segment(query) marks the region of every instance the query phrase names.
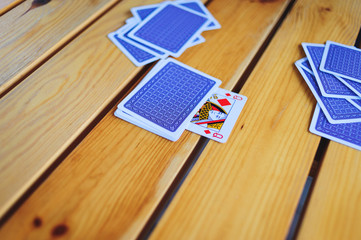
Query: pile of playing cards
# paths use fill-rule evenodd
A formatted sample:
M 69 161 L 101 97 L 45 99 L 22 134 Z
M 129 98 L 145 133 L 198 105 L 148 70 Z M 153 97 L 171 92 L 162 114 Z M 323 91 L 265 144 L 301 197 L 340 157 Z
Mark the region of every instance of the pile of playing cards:
M 170 140 L 177 141 L 185 129 L 220 142 L 226 142 L 237 119 L 247 99 L 246 97 L 229 91 L 218 88 L 221 83 L 221 81 L 171 58 L 159 61 L 130 94 L 121 101 L 115 113 L 116 116 L 131 123 Z
M 142 66 L 160 59 L 164 59 L 169 56 L 178 57 L 189 47 L 196 45 L 205 41 L 201 34 L 203 31 L 221 28 L 220 25 L 203 4 L 198 0 L 180 0 L 171 2 L 167 1 L 159 4 L 149 5 L 132 8 L 131 10 L 133 17 L 126 20 L 126 25 L 108 35 L 111 41 L 137 66 Z
M 324 44 L 301 43 L 306 54 L 307 58 L 298 60 L 295 64 L 318 102 L 310 127 L 311 132 L 334 141 L 338 142 L 357 149 L 361 151 L 361 50 L 355 47 L 340 44 L 335 42 L 328 41 Z

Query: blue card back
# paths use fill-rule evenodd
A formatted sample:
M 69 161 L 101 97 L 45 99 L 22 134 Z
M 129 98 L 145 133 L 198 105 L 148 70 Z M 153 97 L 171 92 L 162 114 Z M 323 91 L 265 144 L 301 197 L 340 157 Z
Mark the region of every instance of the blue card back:
M 206 15 L 211 18 L 211 22 L 210 22 L 205 30 L 208 30 L 220 28 L 220 24 L 217 21 L 210 13 L 208 10 L 202 9 L 202 7 L 205 8 L 203 4 L 203 3 L 196 1 L 183 1 L 185 2 L 180 2 L 179 5 L 180 5 L 195 11 Z M 157 7 L 151 6 L 149 7 L 145 6 L 140 8 L 134 8 L 136 9 L 135 11 L 138 16 L 140 19 L 142 21 L 155 10 L 157 9 Z
M 360 97 L 361 97 L 361 82 L 358 82 L 341 77 L 336 77 L 349 88 L 357 95 Z
M 144 43 L 146 43 L 161 51 L 166 50 L 170 55 L 178 57 L 186 48 L 186 44 L 194 40 L 208 22 L 208 18 L 194 13 L 172 4 L 169 4 L 164 6 L 164 7 L 153 12 L 146 21 L 144 21 L 129 34 L 130 37 Z
M 321 70 L 329 71 L 342 77 L 361 82 L 361 50 L 356 48 L 329 41 L 326 44 L 326 48 L 325 55 L 322 61 Z
M 142 66 L 159 59 L 158 57 L 131 44 L 125 41 L 120 38 L 119 37 L 117 33 L 110 33 L 108 36 L 111 41 L 132 61 L 136 66 Z
M 138 44 L 142 46 L 150 51 L 155 53 L 158 56 L 165 57 L 165 53 L 151 47 L 147 45 L 137 41 L 129 37 L 129 33 L 133 30 L 135 26 L 133 27 L 132 27 L 127 31 L 124 33 L 123 32 L 123 37 L 127 39 L 129 42 L 130 43 L 132 42 L 138 45 Z
M 311 123 L 310 130 L 311 132 L 321 136 L 340 143 L 354 148 L 361 151 L 361 123 L 352 123 L 336 124 L 332 124 L 328 122 L 326 117 L 322 111 L 321 111 L 319 106 L 317 106 Z
M 305 64 L 302 64 L 303 61 L 307 61 L 307 59 L 303 59 L 296 62 L 296 65 L 313 94 L 320 105 L 320 106 L 325 113 L 329 121 L 334 124 L 339 123 L 357 122 L 361 121 L 361 110 L 356 107 L 350 102 L 346 99 L 340 98 L 332 98 L 324 97 L 321 93 L 315 78 L 310 72 L 312 72 L 312 69 L 305 70 Z
M 355 93 L 334 76 L 334 75 L 320 71 L 319 69 L 321 62 L 324 50 L 324 46 L 320 44 L 315 44 L 303 43 L 302 45 L 308 58 L 308 59 L 320 88 L 322 94 L 327 97 L 332 97 L 336 98 L 343 97 L 355 97 L 353 98 L 359 97 Z
M 153 123 L 172 132 L 176 131 L 189 115 L 193 112 L 195 108 L 211 89 L 215 86 L 216 82 L 215 81 L 192 71 L 172 62 L 169 62 L 158 72 L 138 91 L 126 102 L 123 104 L 125 108 L 139 115 Z

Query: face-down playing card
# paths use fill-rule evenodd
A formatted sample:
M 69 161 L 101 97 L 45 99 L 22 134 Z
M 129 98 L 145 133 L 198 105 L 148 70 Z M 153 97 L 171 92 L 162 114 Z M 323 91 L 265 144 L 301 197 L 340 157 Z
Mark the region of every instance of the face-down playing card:
M 305 64 L 308 58 L 303 58 L 305 59 L 298 60 L 295 64 L 298 69 L 315 97 L 325 115 L 330 123 L 335 124 L 341 123 L 360 122 L 361 120 L 361 113 L 360 109 L 355 106 L 355 104 L 351 103 L 351 99 L 337 98 L 330 98 L 322 96 L 322 95 L 313 74 L 312 70 L 307 68 L 307 64 Z
M 174 57 L 178 57 L 189 47 L 188 45 L 196 39 L 204 29 L 210 21 L 206 16 L 190 9 L 170 2 L 166 4 L 163 4 L 155 10 L 145 19 L 141 22 L 129 33 L 129 37 L 134 39 L 139 42 L 140 42 Z
M 158 50 L 151 47 L 146 44 L 144 44 L 133 39 L 129 37 L 129 33 L 137 26 L 138 22 L 136 20 L 134 21 L 128 22 L 127 24 L 118 30 L 117 31 L 119 38 L 123 39 L 122 40 L 127 42 L 138 48 L 148 52 L 153 55 L 160 58 L 165 58 L 168 56 L 163 52 Z
M 193 117 L 190 124 L 188 125 L 187 130 L 188 130 L 211 139 L 222 143 L 226 142 L 238 118 L 247 100 L 248 99 L 244 96 L 228 91 L 224 89 L 218 88 L 211 96 L 202 106 Z
M 322 44 L 306 43 L 302 43 L 302 46 L 307 56 L 308 60 L 318 84 L 320 90 L 323 96 L 327 97 L 340 98 L 350 97 L 351 98 L 358 98 L 357 94 L 356 94 L 347 86 L 337 78 L 333 75 L 319 70 L 325 46 Z
M 221 81 L 188 66 L 173 59 L 169 58 L 157 63 L 142 81 L 138 85 L 118 106 L 119 110 L 130 116 L 123 119 L 168 139 L 174 141 L 178 139 L 188 125 L 192 117 L 210 95 L 220 85 Z M 121 114 L 115 114 L 121 117 Z M 136 121 L 132 121 L 135 117 Z
M 221 27 L 219 23 L 204 5 L 203 3 L 198 0 L 179 0 L 172 3 L 179 5 L 180 5 L 195 11 L 206 16 L 210 19 L 210 23 L 205 27 L 204 31 L 216 29 L 222 28 Z M 165 2 L 158 4 L 154 4 L 136 7 L 132 8 L 131 11 L 133 15 L 141 21 L 142 21 L 149 16 L 152 12 L 158 8 L 163 4 L 167 4 L 167 2 Z
M 352 80 L 356 81 L 361 82 L 361 49 L 357 48 L 330 41 L 326 41 L 325 51 L 320 66 L 320 70 L 342 77 Z
M 131 60 L 137 67 L 142 66 L 154 61 L 158 60 L 160 57 L 156 55 L 151 53 L 145 49 L 136 46 L 126 41 L 122 38 L 120 37 L 123 33 L 120 31 L 116 31 L 118 32 L 113 32 L 108 34 L 108 38 Z
M 315 110 L 311 124 L 309 130 L 313 133 L 331 140 L 348 146 L 356 149 L 361 151 L 361 123 L 353 123 L 333 124 L 329 123 L 323 112 L 320 109 L 319 105 L 317 105 Z

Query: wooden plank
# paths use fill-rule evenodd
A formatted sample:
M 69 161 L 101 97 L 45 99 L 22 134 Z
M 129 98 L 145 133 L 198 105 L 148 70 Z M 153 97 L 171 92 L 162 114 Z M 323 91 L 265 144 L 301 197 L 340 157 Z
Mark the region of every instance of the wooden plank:
M 361 239 L 361 230 L 359 224 L 361 220 L 361 207 L 360 203 L 361 187 L 361 152 L 356 150 L 334 142 L 330 142 L 324 159 L 314 188 L 311 197 L 307 210 L 300 229 L 298 239 L 350 239 Z M 360 11 L 359 5 L 355 6 Z
M 0 189 L 0 216 L 4 213 L 54 161 L 74 140 L 135 75 L 139 71 L 107 38 L 107 34 L 119 28 L 130 15 L 129 8 L 135 6 L 141 2 L 127 0 L 121 3 L 113 10 L 90 27 L 87 31 L 56 55 L 0 100 L 0 142 L 2 146 L 0 150 L 0 180 L 1 184 Z M 147 0 L 140 3 L 154 3 L 158 1 Z M 108 71 L 113 67 L 115 71 Z
M 142 229 L 199 140 L 199 136 L 190 132 L 184 133 L 180 140 L 174 143 L 113 117 L 113 109 L 105 117 L 20 208 L 0 230 L 0 238 L 46 238 L 55 229 L 66 229 L 66 237 L 74 239 L 105 238 L 134 239 Z M 187 50 L 179 60 L 185 63 L 223 80 L 223 86 L 232 87 L 245 69 L 287 5 L 286 0 L 267 4 L 256 2 L 226 0 L 213 0 L 208 7 L 222 25 L 222 29 L 203 33 L 207 42 Z M 102 76 L 102 81 L 114 80 L 123 70 L 118 69 L 120 65 L 116 63 L 111 65 Z M 98 57 L 97 62 L 103 62 Z
M 51 1 L 44 5 L 38 7 L 32 8 L 32 1 L 28 0 L 18 6 L 0 17 L 0 70 L 1 74 L 0 79 L 0 94 L 16 83 L 43 61 L 47 59 L 53 52 L 57 50 L 86 26 L 119 0 L 106 0 L 92 1 L 94 0 L 78 1 L 65 0 L 59 1 Z
M 4 14 L 4 13 L 8 11 L 12 8 L 24 1 L 26 0 L 2 0 L 0 3 L 0 16 Z
M 361 18 L 359 14 L 359 3 L 355 0 L 349 0 L 341 3 L 337 0 L 329 1 L 299 0 L 294 6 L 242 89 L 241 94 L 249 97 L 241 118 L 236 125 L 228 143 L 224 144 L 210 142 L 205 149 L 153 232 L 150 239 L 285 239 L 315 154 L 320 138 L 310 133 L 308 129 L 315 104 L 314 98 L 293 64 L 298 59 L 304 56 L 300 47 L 301 41 L 322 42 L 328 39 L 356 39 Z

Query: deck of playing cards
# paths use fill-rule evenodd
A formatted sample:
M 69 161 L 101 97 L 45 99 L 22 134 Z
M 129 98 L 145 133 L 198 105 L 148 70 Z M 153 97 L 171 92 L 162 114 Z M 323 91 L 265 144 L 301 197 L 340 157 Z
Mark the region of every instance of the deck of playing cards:
M 199 71 L 171 58 L 167 58 L 158 62 L 131 93 L 121 101 L 115 113 L 116 116 L 131 123 L 172 141 L 177 141 L 185 129 L 220 142 L 225 142 L 228 138 L 235 123 L 247 99 L 246 97 L 229 91 L 218 88 L 222 81 Z
M 176 1 L 166 1 L 159 4 L 149 5 L 132 8 L 131 10 L 133 17 L 126 20 L 126 24 L 115 32 L 108 34 L 109 39 L 137 66 L 142 66 L 160 59 L 164 59 L 169 56 L 178 57 L 188 48 L 203 42 L 206 40 L 200 35 L 203 31 L 221 28 L 220 25 L 200 0 L 178 0 Z
M 345 45 L 330 41 L 325 44 L 302 43 L 302 45 L 307 57 L 296 62 L 295 64 L 318 102 L 310 127 L 311 132 L 334 141 L 341 143 L 359 150 L 361 150 L 361 50 L 355 47 Z

